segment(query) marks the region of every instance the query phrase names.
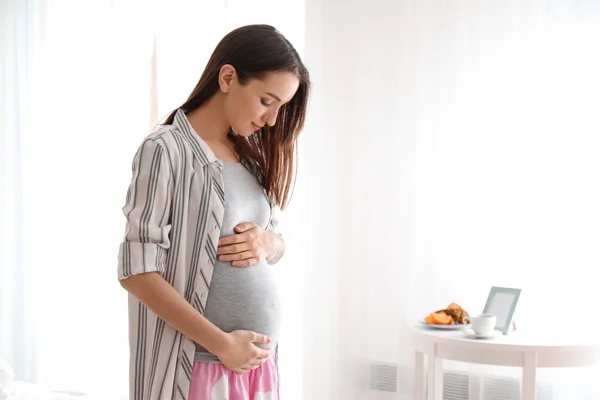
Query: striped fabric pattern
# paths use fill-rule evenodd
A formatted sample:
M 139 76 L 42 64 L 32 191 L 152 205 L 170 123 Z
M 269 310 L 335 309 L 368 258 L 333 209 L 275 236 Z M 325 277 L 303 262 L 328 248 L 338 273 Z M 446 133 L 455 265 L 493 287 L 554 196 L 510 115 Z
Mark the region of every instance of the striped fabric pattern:
M 145 138 L 135 154 L 132 168 L 133 172 L 123 211 L 126 218 L 126 230 L 124 240 L 120 245 L 118 259 L 118 279 L 122 280 L 134 275 L 147 272 L 158 272 L 200 313 L 204 312 L 215 262 L 217 245 L 224 213 L 224 188 L 222 176 L 222 161 L 216 157 L 208 146 L 193 130 L 182 110 L 178 110 L 172 125 L 166 125 Z M 166 324 L 133 296 L 129 294 L 130 394 L 130 400 L 187 399 L 196 344 Z M 273 230 L 277 227 L 276 208 L 272 204 L 271 221 L 267 229 Z

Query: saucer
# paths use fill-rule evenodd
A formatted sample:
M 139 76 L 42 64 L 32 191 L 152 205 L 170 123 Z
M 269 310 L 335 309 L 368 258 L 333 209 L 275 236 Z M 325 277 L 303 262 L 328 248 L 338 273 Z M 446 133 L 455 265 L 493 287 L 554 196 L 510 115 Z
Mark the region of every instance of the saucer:
M 472 329 L 473 328 L 465 328 L 463 331 L 467 336 L 478 339 L 490 339 L 498 336 L 502 333 L 500 331 L 494 330 L 488 334 L 484 335 L 479 335 L 475 333 Z
M 448 325 L 430 324 L 423 321 L 420 321 L 423 326 L 429 328 L 429 329 L 446 330 L 461 330 L 465 329 L 465 325 L 462 324 Z

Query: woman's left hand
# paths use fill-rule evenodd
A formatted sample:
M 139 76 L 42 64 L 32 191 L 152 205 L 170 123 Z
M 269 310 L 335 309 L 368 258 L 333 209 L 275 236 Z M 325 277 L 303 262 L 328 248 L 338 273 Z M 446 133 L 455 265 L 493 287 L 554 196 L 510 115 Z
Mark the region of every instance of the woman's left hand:
M 218 260 L 225 262 L 232 262 L 232 265 L 238 267 L 246 267 L 255 265 L 269 256 L 274 250 L 274 240 L 273 233 L 265 230 L 253 223 L 249 222 L 238 224 L 234 229 L 235 234 L 230 236 L 224 237 L 219 240 L 217 252 Z

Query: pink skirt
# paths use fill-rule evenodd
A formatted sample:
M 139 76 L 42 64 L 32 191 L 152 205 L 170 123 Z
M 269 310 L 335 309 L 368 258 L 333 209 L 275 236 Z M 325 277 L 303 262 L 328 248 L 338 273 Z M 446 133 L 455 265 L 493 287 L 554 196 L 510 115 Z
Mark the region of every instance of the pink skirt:
M 248 373 L 237 373 L 230 370 L 221 364 L 213 363 L 195 362 L 193 368 L 189 393 L 188 400 L 279 400 L 278 393 L 277 371 L 273 360 L 269 359 L 260 367 Z

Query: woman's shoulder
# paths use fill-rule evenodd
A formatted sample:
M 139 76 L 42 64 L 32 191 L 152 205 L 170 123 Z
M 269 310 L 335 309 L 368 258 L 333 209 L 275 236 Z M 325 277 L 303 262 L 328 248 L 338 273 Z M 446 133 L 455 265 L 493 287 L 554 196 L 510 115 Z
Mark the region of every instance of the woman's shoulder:
M 181 139 L 178 139 L 178 135 L 177 128 L 170 125 L 161 125 L 154 130 L 154 131 L 143 138 L 138 148 L 138 152 L 155 151 L 159 152 L 155 154 L 160 154 L 167 159 L 171 169 L 178 170 L 180 165 L 184 162 L 186 158 L 185 154 L 186 152 L 182 145 Z
M 177 128 L 172 125 L 158 125 L 156 129 L 145 137 L 143 141 L 152 141 L 157 143 L 164 147 L 176 147 L 174 137 L 175 137 Z
M 153 142 L 162 147 L 163 150 L 171 157 L 181 157 L 188 151 L 186 143 L 182 138 L 181 133 L 177 127 L 172 125 L 162 125 L 145 137 L 144 142 L 149 141 Z

